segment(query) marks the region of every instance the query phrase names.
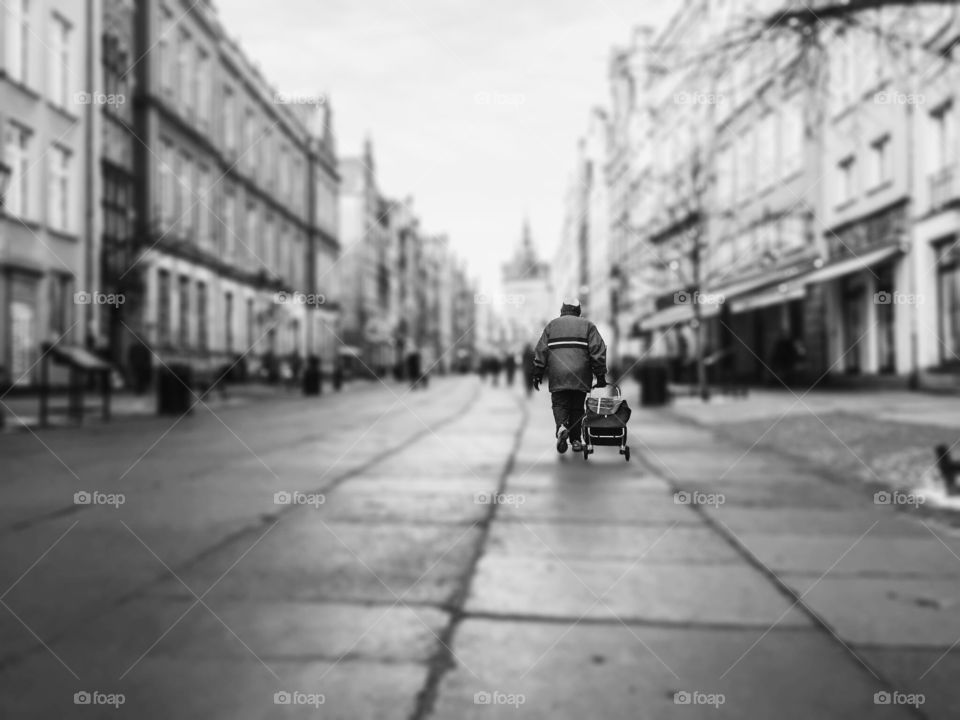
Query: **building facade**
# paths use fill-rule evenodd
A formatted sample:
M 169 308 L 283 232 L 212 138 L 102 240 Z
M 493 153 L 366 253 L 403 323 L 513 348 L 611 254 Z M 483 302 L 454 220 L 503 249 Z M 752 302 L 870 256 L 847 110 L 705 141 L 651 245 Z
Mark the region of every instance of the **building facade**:
M 611 254 L 617 271 L 642 290 L 643 300 L 627 310 L 651 353 L 691 360 L 696 354 L 712 360 L 728 374 L 753 382 L 782 382 L 784 353 L 798 359 L 791 377 L 808 382 L 844 378 L 954 384 L 950 346 L 955 325 L 952 246 L 956 226 L 953 171 L 957 159 L 956 117 L 952 110 L 956 71 L 949 49 L 958 33 L 950 8 L 898 8 L 870 14 L 858 25 L 820 27 L 823 52 L 811 54 L 791 29 L 777 29 L 758 39 L 706 57 L 676 57 L 678 32 L 684 35 L 684 49 L 718 47 L 717 39 L 764 13 L 763 4 L 688 1 L 661 33 L 638 32 L 630 49 L 616 52 L 611 67 L 613 105 L 607 179 L 610 193 Z M 889 38 L 906 25 L 919 29 L 926 42 L 906 52 Z M 640 242 L 631 248 L 623 218 L 633 216 L 628 225 Z M 627 181 L 633 163 L 635 184 Z
M 339 201 L 340 175 L 333 130 L 332 108 L 326 101 L 321 112 L 314 113 L 310 144 L 311 150 L 309 162 L 312 192 L 309 199 L 311 206 L 308 275 L 313 281 L 312 287 L 315 294 L 323 297 L 323 302 L 308 305 L 309 326 L 308 343 L 312 355 L 319 358 L 324 372 L 332 372 L 340 349 L 342 303 L 341 298 L 342 287 L 338 267 L 341 251 L 339 236 Z
M 170 0 L 141 2 L 137 19 L 138 47 L 151 48 L 134 67 L 137 87 L 136 132 L 140 139 L 137 162 L 143 185 L 137 206 L 141 227 L 135 261 L 125 275 L 139 274 L 144 311 L 128 329 L 132 336 L 145 339 L 158 355 L 188 362 L 201 370 L 237 363 L 272 378 L 299 365 L 310 349 L 308 309 L 325 301 L 324 288 L 317 286 L 306 270 L 315 267 L 311 239 L 319 236 L 313 225 L 314 149 L 327 146 L 330 138 L 313 134 L 323 98 L 294 99 L 278 94 L 226 32 L 209 2 L 193 3 Z
M 96 41 L 100 5 L 64 0 L 12 0 L 0 7 L 0 127 L 2 138 L 0 160 L 10 169 L 9 182 L 0 216 L 0 365 L 8 382 L 16 386 L 32 386 L 38 381 L 41 344 L 47 342 L 79 345 L 87 341 L 93 344 L 97 327 L 92 295 L 96 290 L 98 271 L 91 256 L 92 239 L 100 233 L 90 209 L 95 197 L 91 184 L 97 165 L 96 150 L 102 141 L 97 132 L 97 106 L 90 101 L 91 68 L 99 63 L 100 43 Z

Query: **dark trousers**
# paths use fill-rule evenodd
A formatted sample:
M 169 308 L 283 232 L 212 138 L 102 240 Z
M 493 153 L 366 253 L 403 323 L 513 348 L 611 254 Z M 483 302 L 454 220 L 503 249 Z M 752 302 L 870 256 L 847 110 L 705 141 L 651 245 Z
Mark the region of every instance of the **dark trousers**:
M 562 424 L 570 431 L 570 439 L 579 439 L 581 434 L 580 424 L 584 414 L 583 408 L 586 395 L 584 391 L 570 390 L 559 390 L 551 393 L 552 407 L 557 430 Z

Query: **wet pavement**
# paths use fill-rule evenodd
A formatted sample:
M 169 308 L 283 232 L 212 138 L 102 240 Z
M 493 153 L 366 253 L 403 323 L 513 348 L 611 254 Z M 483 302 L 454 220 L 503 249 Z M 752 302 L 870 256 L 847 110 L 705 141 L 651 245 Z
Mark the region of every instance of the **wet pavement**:
M 632 461 L 599 446 L 589 460 L 554 450 L 548 398 L 460 378 L 435 381 L 426 393 L 377 384 L 319 401 L 286 398 L 196 413 L 185 420 L 143 418 L 106 427 L 0 437 L 3 471 L 0 510 L 0 717 L 260 718 L 896 718 L 956 716 L 960 593 L 960 535 L 892 505 L 876 505 L 862 486 L 831 481 L 806 464 L 757 448 L 750 453 L 679 417 L 635 409 L 630 425 Z M 73 504 L 80 491 L 124 496 L 120 505 Z M 123 705 L 74 704 L 76 692 L 102 693 L 92 700 Z

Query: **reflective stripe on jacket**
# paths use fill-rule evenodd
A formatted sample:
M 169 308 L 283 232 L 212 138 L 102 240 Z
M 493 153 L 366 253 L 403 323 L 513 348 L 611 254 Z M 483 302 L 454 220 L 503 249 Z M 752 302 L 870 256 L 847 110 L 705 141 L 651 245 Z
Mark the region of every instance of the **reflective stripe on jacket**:
M 563 314 L 547 324 L 535 349 L 535 373 L 542 377 L 545 370 L 551 392 L 562 390 L 589 391 L 594 376 L 606 376 L 606 346 L 595 325 L 587 319 L 571 314 Z

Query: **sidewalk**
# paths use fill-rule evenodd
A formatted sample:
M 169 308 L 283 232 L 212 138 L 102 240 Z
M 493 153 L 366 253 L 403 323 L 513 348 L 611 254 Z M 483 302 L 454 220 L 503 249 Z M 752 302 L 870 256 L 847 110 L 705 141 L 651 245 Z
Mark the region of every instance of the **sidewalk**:
M 718 425 L 737 427 L 737 420 L 723 422 L 723 412 L 732 402 L 702 414 L 713 418 L 714 427 L 698 429 L 657 412 L 641 412 L 632 423 L 648 449 L 637 453 L 663 472 L 677 491 L 724 494 L 724 502 L 697 507 L 710 524 L 796 599 L 797 606 L 807 609 L 816 623 L 862 663 L 862 670 L 888 683 L 888 692 L 924 693 L 923 717 L 957 717 L 960 705 L 953 678 L 960 672 L 960 656 L 949 651 L 960 641 L 957 586 L 960 581 L 960 532 L 927 520 L 905 508 L 870 502 L 868 493 L 854 485 L 833 483 L 813 466 L 823 461 L 804 455 L 810 448 L 793 427 L 767 448 L 763 442 L 748 452 L 714 431 Z M 886 399 L 890 403 L 876 413 L 886 418 L 906 411 L 916 399 L 926 400 L 947 418 L 941 399 L 906 395 L 872 400 L 862 396 L 842 405 L 863 414 L 852 417 L 869 425 L 870 433 L 892 422 L 870 419 L 871 405 Z M 834 421 L 829 409 L 840 398 L 825 393 L 808 404 Z M 760 396 L 757 403 L 779 408 L 780 402 Z M 786 447 L 795 459 L 782 457 Z
M 299 386 L 273 385 L 262 383 L 242 383 L 228 386 L 226 396 L 215 390 L 203 396 L 199 390 L 193 390 L 211 410 L 240 406 L 259 401 L 305 398 Z M 35 395 L 22 396 L 8 396 L 0 400 L 0 414 L 4 415 L 5 422 L 0 432 L 14 432 L 39 428 L 39 398 Z M 111 394 L 110 403 L 111 422 L 116 422 L 124 418 L 147 417 L 156 415 L 156 391 L 152 389 L 140 396 L 128 391 L 123 391 Z M 49 428 L 62 428 L 77 427 L 77 423 L 66 416 L 66 409 L 68 401 L 66 394 L 54 394 L 50 399 Z M 85 392 L 83 426 L 104 424 L 101 418 L 101 397 L 93 392 Z M 364 381 L 350 381 L 343 384 L 341 392 L 354 392 L 372 384 Z M 319 401 L 326 395 L 335 393 L 331 383 L 325 381 Z M 191 397 L 191 402 L 202 408 L 196 398 Z
M 813 470 L 758 448 L 743 458 L 743 449 L 707 429 L 666 413 L 638 408 L 636 393 L 624 392 L 635 409 L 630 425 L 631 463 L 624 462 L 614 449 L 600 447 L 588 462 L 569 453 L 559 459 L 553 447 L 549 410 L 543 397 L 533 397 L 529 424 L 515 453 L 463 613 L 450 643 L 452 666 L 440 679 L 433 718 L 695 718 L 807 720 L 811 719 L 955 717 L 960 707 L 954 688 L 960 661 L 946 651 L 960 635 L 960 619 L 953 606 L 960 574 L 960 537 L 864 499 L 860 488 L 835 485 Z M 923 695 L 919 711 L 886 698 Z
M 743 398 L 714 395 L 708 403 L 689 397 L 676 398 L 666 413 L 716 431 L 747 449 L 755 444 L 785 456 L 810 462 L 837 479 L 861 481 L 879 491 L 891 489 L 914 493 L 927 508 L 960 510 L 960 497 L 947 497 L 936 464 L 935 446 L 942 443 L 950 447 L 960 440 L 960 405 L 955 398 L 900 391 L 813 391 L 806 395 L 801 392 L 758 390 Z

